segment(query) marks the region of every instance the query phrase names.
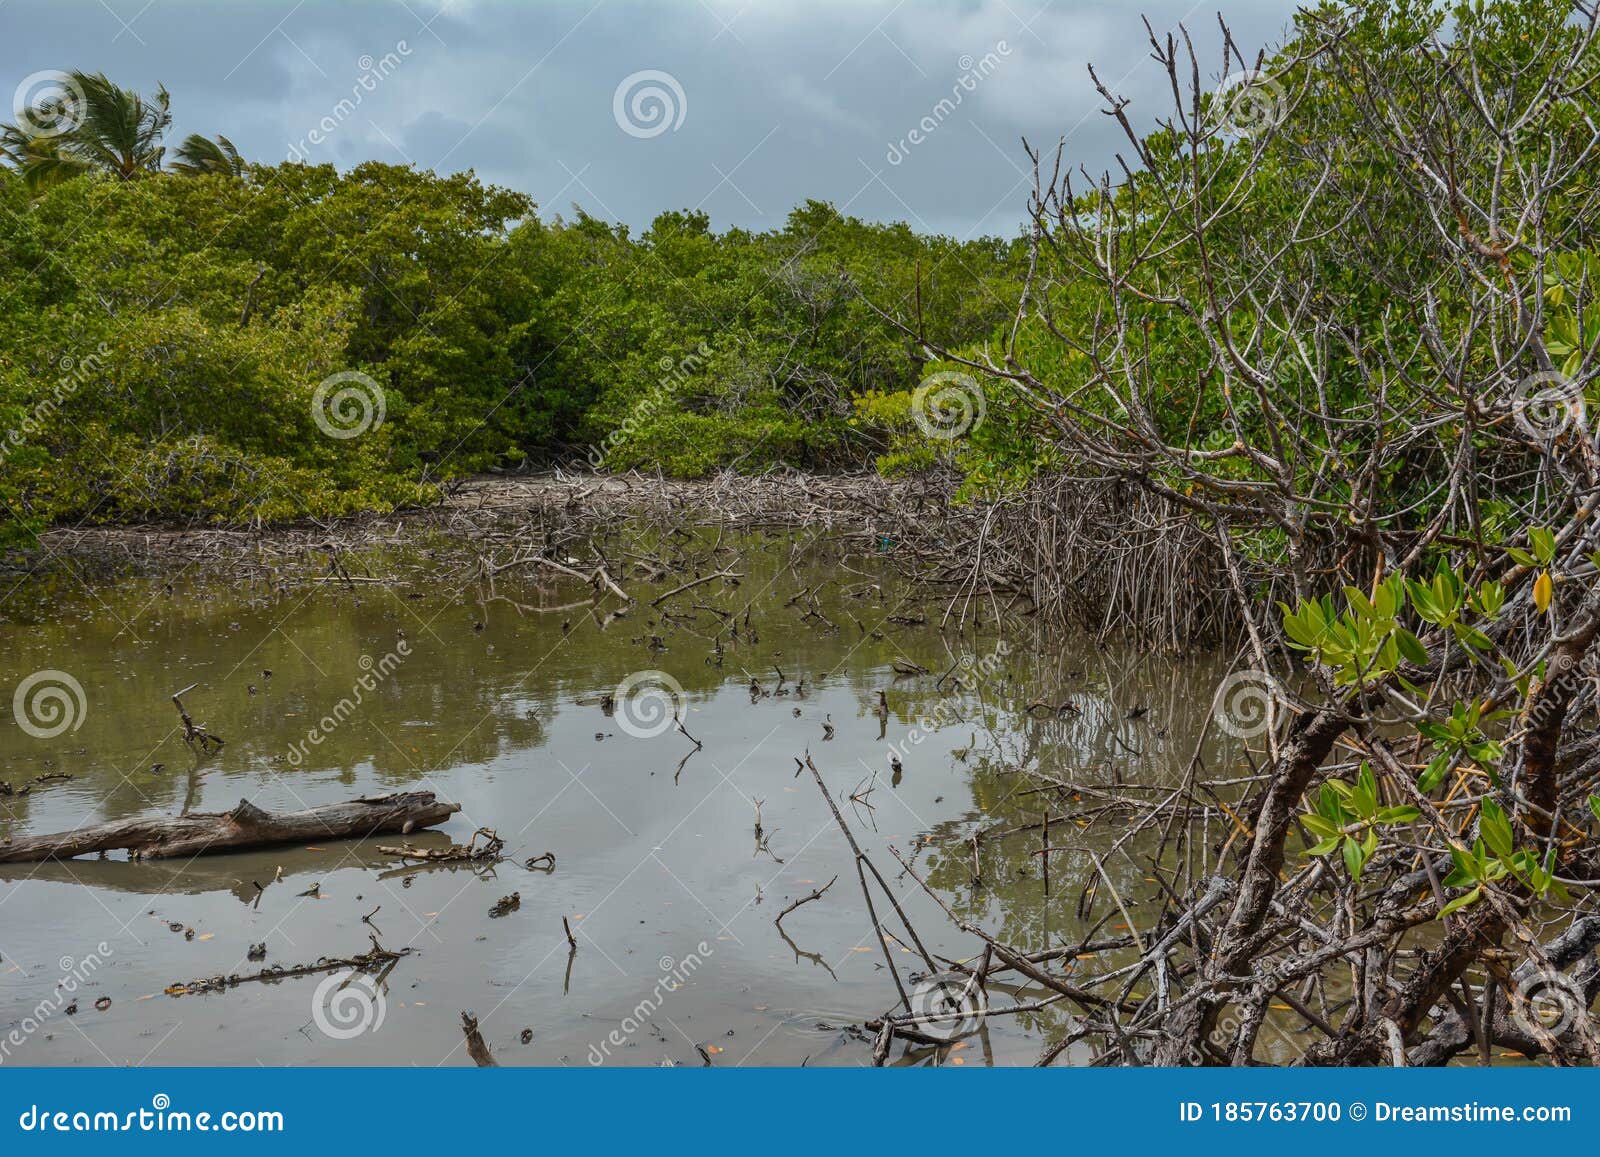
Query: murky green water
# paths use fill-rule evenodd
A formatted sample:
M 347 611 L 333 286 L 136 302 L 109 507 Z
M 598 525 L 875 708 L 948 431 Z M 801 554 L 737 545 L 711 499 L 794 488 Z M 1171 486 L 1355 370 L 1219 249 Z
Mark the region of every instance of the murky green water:
M 500 1064 L 869 1064 L 870 1044 L 846 1028 L 891 1009 L 896 995 L 864 906 L 848 847 L 799 759 L 809 754 L 932 951 L 962 960 L 978 952 L 889 856 L 895 845 L 956 912 L 1039 950 L 1080 937 L 1079 894 L 1127 820 L 1097 797 L 1041 793 L 1026 768 L 1126 795 L 1173 778 L 1190 757 L 1217 683 L 1215 665 L 1085 647 L 983 607 L 979 630 L 939 629 L 945 595 L 911 589 L 872 559 L 756 534 L 726 538 L 714 564 L 743 573 L 648 605 L 693 574 L 624 579 L 637 602 L 618 618 L 619 600 L 537 614 L 586 595 L 571 579 L 501 573 L 489 602 L 482 582 L 448 581 L 415 558 L 403 583 L 324 583 L 285 589 L 190 576 L 87 585 L 68 573 L 13 589 L 0 608 L 0 778 L 19 789 L 39 775 L 71 774 L 0 801 L 0 836 L 41 833 L 150 812 L 223 811 L 245 798 L 267 809 L 294 809 L 386 791 L 427 788 L 464 807 L 427 845 L 493 827 L 507 842 L 506 859 L 491 869 L 403 866 L 376 851 L 398 837 L 144 863 L 112 859 L 0 867 L 0 1059 L 15 1064 L 469 1064 L 459 1020 L 470 1009 Z M 176 982 L 364 952 L 374 934 L 387 949 L 412 948 L 372 991 L 314 975 L 175 997 L 163 991 Z M 938 1061 L 1027 1065 L 1071 1024 L 1061 1007 L 1037 1014 L 992 1018 Z M 82 689 L 71 728 L 50 739 L 27 734 L 10 708 L 14 689 L 38 671 L 66 672 Z M 685 736 L 646 716 L 649 700 L 628 699 L 608 716 L 601 700 L 637 671 L 663 671 L 681 686 Z M 1154 919 L 1157 894 L 1133 845 L 1105 862 L 1136 923 Z M 170 694 L 193 682 L 184 702 L 196 720 L 227 741 L 220 755 L 198 760 L 182 743 Z M 1040 830 L 992 834 L 1038 821 L 1053 812 L 1049 896 L 1040 872 Z M 774 926 L 775 915 L 836 875 L 832 889 Z M 556 870 L 531 872 L 521 862 L 548 850 Z M 1101 888 L 1088 923 L 1099 924 L 1113 902 Z M 890 953 L 912 973 L 922 962 L 893 942 Z M 1025 708 L 1039 701 L 1075 704 L 1075 714 Z M 514 891 L 521 905 L 499 917 L 489 911 Z M 1103 924 L 1103 936 L 1126 931 L 1120 912 Z M 970 836 L 982 839 L 975 884 Z M 927 1048 L 894 1059 L 928 1063 Z M 932 674 L 898 675 L 907 660 Z

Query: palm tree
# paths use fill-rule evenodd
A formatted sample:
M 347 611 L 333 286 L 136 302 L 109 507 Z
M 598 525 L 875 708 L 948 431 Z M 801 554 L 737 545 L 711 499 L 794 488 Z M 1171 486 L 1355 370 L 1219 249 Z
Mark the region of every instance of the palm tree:
M 69 74 L 69 84 L 80 96 L 77 125 L 55 138 L 62 153 L 87 169 L 102 171 L 124 181 L 159 171 L 165 151 L 162 138 L 171 124 L 170 99 L 167 90 L 159 84 L 153 101 L 148 101 L 135 91 L 118 86 L 102 74 L 86 74 L 76 70 Z
M 163 138 L 171 125 L 170 96 L 159 84 L 152 100 L 119 86 L 104 75 L 73 71 L 62 82 L 63 95 L 39 111 L 38 124 L 0 125 L 0 158 L 20 174 L 29 187 L 38 190 L 83 173 L 100 173 L 117 180 L 131 180 L 161 172 L 166 150 Z M 171 170 L 188 175 L 217 174 L 243 175 L 246 163 L 227 137 L 206 138 L 194 133 L 177 148 Z
M 175 159 L 170 166 L 172 171 L 189 175 L 220 174 L 235 176 L 244 176 L 247 164 L 231 141 L 220 134 L 214 139 L 191 133 L 175 151 Z

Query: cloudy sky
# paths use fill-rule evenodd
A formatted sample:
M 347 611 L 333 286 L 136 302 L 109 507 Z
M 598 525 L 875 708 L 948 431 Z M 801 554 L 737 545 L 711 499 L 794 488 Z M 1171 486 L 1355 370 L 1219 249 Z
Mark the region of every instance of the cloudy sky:
M 1219 70 L 1216 0 L 1195 4 L 1137 0 L 520 0 L 0 0 L 0 97 L 39 86 L 52 70 L 83 68 L 147 90 L 163 82 L 172 93 L 177 133 L 226 134 L 254 160 L 298 156 L 345 166 L 373 158 L 447 170 L 473 168 L 481 177 L 531 193 L 547 216 L 579 204 L 597 216 L 643 226 L 661 209 L 695 207 L 708 212 L 716 226 L 772 227 L 806 197 L 830 200 L 856 215 L 960 235 L 1016 229 L 1027 191 L 1020 140 L 1050 143 L 1065 135 L 1069 157 L 1096 172 L 1112 162 L 1120 142 L 1087 77 L 1090 62 L 1144 124 L 1160 110 L 1161 78 L 1150 56 L 1140 16 L 1162 32 L 1184 21 Z M 1285 0 L 1221 0 L 1237 40 L 1250 51 L 1281 38 L 1295 6 Z

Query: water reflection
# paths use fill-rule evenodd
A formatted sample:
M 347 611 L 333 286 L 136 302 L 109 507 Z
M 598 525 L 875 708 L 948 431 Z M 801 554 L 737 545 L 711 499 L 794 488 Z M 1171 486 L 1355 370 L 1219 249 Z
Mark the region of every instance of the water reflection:
M 708 944 L 706 966 L 669 989 L 649 1027 L 606 1054 L 606 1063 L 863 1063 L 871 1047 L 848 1027 L 882 1013 L 895 1000 L 845 846 L 804 767 L 814 761 L 933 952 L 960 960 L 976 951 L 889 855 L 895 846 L 955 913 L 1037 952 L 1151 926 L 1163 897 L 1148 868 L 1150 837 L 1124 842 L 1130 806 L 1178 776 L 1195 752 L 1220 670 L 1206 662 L 1100 648 L 1043 633 L 1030 619 L 988 616 L 981 630 L 943 626 L 943 599 L 825 540 L 673 534 L 672 548 L 701 566 L 627 574 L 631 606 L 553 574 L 430 575 L 425 556 L 407 560 L 404 583 L 240 584 L 192 575 L 91 585 L 52 579 L 1 606 L 0 690 L 45 667 L 73 673 L 88 707 L 79 727 L 48 743 L 0 725 L 0 779 L 16 785 L 57 770 L 74 777 L 0 800 L 0 835 L 50 831 L 152 811 L 307 807 L 370 792 L 426 787 L 465 808 L 437 839 L 463 841 L 479 825 L 499 830 L 511 858 L 489 871 L 394 863 L 370 841 L 131 865 L 114 859 L 0 868 L 0 1024 L 20 1020 L 54 981 L 53 961 L 90 935 L 117 949 L 95 983 L 115 1000 L 107 1014 L 28 1039 L 25 1062 L 95 1064 L 136 1059 L 159 1038 L 161 1063 L 461 1063 L 459 1011 L 471 1008 L 500 1063 L 583 1063 L 593 1043 L 657 988 L 660 962 Z M 276 963 L 361 951 L 377 928 L 388 947 L 415 946 L 386 981 L 383 1030 L 336 1040 L 305 1026 L 312 986 L 289 981 L 207 997 L 144 999 L 187 977 L 240 971 L 249 945 L 266 942 Z M 602 708 L 626 676 L 660 670 L 682 687 L 677 726 L 637 739 Z M 1071 1026 L 1060 1006 L 989 1022 L 970 1063 L 1028 1063 Z M 184 707 L 226 746 L 204 759 L 185 746 L 170 694 L 193 683 Z M 743 577 L 708 581 L 652 607 L 659 594 L 726 567 Z M 837 884 L 775 927 L 776 912 L 837 876 Z M 634 537 L 608 557 L 653 558 L 659 545 Z M 530 874 L 519 862 L 548 850 L 558 858 L 553 874 Z M 494 920 L 489 908 L 516 889 L 521 907 Z M 1202 753 L 1214 769 L 1238 754 L 1209 742 Z

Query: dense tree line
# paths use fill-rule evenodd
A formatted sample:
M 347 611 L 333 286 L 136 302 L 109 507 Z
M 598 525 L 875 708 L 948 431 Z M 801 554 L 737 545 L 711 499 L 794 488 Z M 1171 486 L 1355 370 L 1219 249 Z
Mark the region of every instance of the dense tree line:
M 915 386 L 927 355 L 873 308 L 920 309 L 929 339 L 958 345 L 984 336 L 1013 311 L 1022 244 L 920 236 L 905 226 L 868 224 L 808 201 L 773 232 L 712 231 L 704 213 L 664 212 L 642 234 L 590 217 L 542 219 L 529 197 L 475 179 L 371 162 L 342 173 L 330 166 L 248 164 L 226 138 L 189 137 L 168 157 L 169 95 L 145 98 L 100 76 L 71 74 L 56 104 L 0 131 L 0 498 L 12 533 L 65 520 L 270 520 L 383 508 L 427 498 L 444 481 L 475 471 L 562 459 L 695 475 L 717 468 L 861 466 L 878 447 L 874 423 L 857 418 L 857 398 Z

